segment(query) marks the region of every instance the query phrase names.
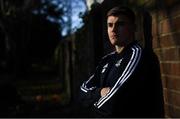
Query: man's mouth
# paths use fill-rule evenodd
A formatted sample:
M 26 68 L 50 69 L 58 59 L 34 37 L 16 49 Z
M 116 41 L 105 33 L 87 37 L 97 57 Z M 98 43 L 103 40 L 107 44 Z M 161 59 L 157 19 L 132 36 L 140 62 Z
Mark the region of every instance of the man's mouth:
M 116 38 L 117 40 L 118 36 L 119 35 L 113 35 L 112 38 L 115 39 Z

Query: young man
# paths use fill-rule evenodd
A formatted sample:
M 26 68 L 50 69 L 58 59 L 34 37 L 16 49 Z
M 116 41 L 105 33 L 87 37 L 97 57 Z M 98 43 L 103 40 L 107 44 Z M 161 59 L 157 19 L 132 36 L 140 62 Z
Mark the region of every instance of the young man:
M 115 48 L 115 51 L 103 57 L 101 61 L 97 67 L 95 73 L 86 81 L 81 85 L 80 97 L 82 104 L 91 109 L 93 117 L 164 117 L 162 87 L 161 83 L 159 66 L 157 58 L 153 52 L 144 49 L 138 44 L 134 38 L 135 28 L 135 16 L 132 10 L 126 7 L 113 7 L 107 14 L 107 29 L 110 42 Z

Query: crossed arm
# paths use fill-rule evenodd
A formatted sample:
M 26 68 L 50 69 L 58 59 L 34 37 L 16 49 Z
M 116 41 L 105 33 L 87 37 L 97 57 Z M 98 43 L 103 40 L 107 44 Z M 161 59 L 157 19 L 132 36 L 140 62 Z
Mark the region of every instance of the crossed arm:
M 98 74 L 102 73 L 101 72 L 101 68 L 98 67 L 95 74 L 90 77 L 88 81 L 84 82 L 82 86 L 81 87 L 82 97 L 84 102 L 86 102 L 90 105 L 94 105 L 93 104 L 98 108 L 99 108 L 105 103 L 109 100 L 111 99 L 111 98 L 118 90 L 129 78 L 132 74 L 136 68 L 137 65 L 140 59 L 141 55 L 141 48 L 137 47 L 139 46 L 135 46 L 133 47 L 132 48 L 132 52 L 129 56 L 127 64 L 124 65 L 126 65 L 125 68 L 122 69 L 122 73 L 119 78 L 118 78 L 116 83 L 115 83 L 113 87 L 101 87 L 100 84 L 100 78 Z
M 103 88 L 102 88 L 100 92 L 101 96 L 102 97 L 106 96 L 106 94 L 110 91 L 110 87 L 105 87 Z

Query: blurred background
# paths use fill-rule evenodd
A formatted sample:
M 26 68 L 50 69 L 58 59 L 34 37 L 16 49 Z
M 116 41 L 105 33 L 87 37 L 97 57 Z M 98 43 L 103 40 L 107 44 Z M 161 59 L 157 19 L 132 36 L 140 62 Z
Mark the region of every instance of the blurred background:
M 136 38 L 143 47 L 153 49 L 159 58 L 161 69 L 161 76 L 163 85 L 166 117 L 180 117 L 180 36 L 180 4 L 179 0 L 0 0 L 0 95 L 0 117 L 84 117 L 88 114 L 86 110 L 82 110 L 78 103 L 78 97 L 79 87 L 84 80 L 87 80 L 94 70 L 101 57 L 113 50 L 109 43 L 106 30 L 106 14 L 109 9 L 117 5 L 126 5 L 135 10 L 137 19 L 136 23 L 137 27 Z

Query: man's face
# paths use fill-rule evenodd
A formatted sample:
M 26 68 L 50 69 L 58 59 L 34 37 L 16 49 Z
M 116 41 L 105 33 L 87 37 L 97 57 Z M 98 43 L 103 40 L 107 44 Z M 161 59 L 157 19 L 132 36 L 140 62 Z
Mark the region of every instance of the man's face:
M 131 41 L 132 43 L 134 32 L 134 24 L 132 24 L 132 23 L 127 17 L 123 15 L 118 15 L 120 16 L 108 16 L 107 21 L 107 27 L 109 39 L 112 45 L 125 46 L 129 44 Z

